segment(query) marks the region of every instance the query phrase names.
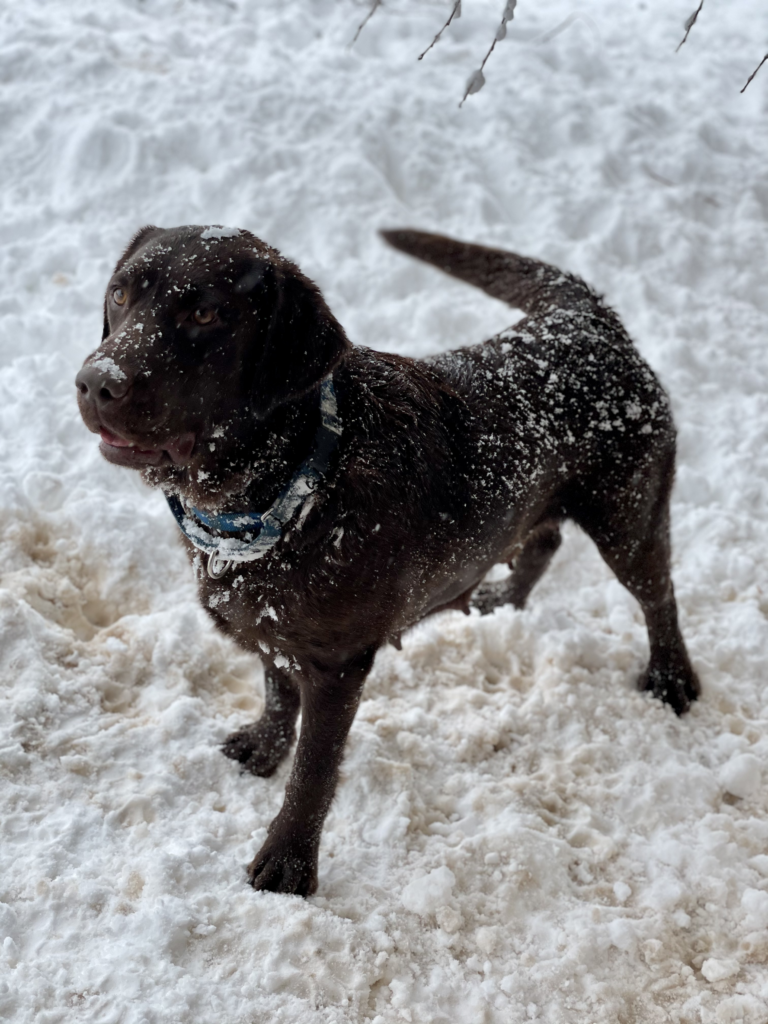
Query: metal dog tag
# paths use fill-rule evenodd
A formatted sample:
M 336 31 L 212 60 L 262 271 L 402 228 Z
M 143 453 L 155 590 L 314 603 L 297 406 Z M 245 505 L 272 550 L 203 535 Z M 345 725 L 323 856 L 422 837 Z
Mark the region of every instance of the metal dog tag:
M 207 564 L 207 573 L 210 578 L 214 579 L 218 579 L 224 576 L 230 569 L 233 563 L 232 560 L 227 560 L 219 557 L 218 552 L 211 552 L 208 557 Z

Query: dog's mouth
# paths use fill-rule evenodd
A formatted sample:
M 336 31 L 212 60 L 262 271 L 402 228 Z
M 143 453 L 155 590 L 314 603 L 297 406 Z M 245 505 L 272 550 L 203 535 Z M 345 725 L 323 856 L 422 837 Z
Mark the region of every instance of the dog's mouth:
M 186 433 L 168 440 L 160 447 L 145 447 L 122 438 L 101 427 L 99 431 L 101 439 L 100 451 L 107 460 L 117 465 L 133 467 L 140 466 L 156 466 L 167 460 L 177 465 L 184 465 L 188 460 L 194 447 L 195 437 L 194 433 Z

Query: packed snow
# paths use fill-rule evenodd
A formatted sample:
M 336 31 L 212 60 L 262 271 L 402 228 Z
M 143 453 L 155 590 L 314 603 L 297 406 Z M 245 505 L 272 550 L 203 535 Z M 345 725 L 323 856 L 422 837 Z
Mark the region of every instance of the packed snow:
M 341 0 L 33 0 L 0 9 L 0 271 L 0 500 L 3 509 L 0 542 L 0 802 L 0 1018 L 24 1024 L 262 1024 L 523 1024 L 764 1024 L 768 1019 L 768 468 L 768 66 L 739 94 L 767 47 L 768 13 L 764 0 L 706 4 L 677 54 L 694 1 L 521 0 L 484 69 L 485 87 L 458 105 L 498 29 L 503 0 L 470 0 L 421 62 L 417 60 L 451 13 L 452 0 L 395 0 L 382 4 L 350 45 L 371 4 Z M 242 775 L 218 750 L 225 736 L 261 711 L 261 666 L 216 632 L 200 606 L 175 524 L 161 495 L 102 459 L 76 411 L 74 374 L 100 340 L 103 289 L 122 246 L 144 222 L 245 227 L 296 260 L 319 284 L 353 341 L 418 357 L 484 339 L 516 317 L 502 305 L 383 246 L 378 227 L 414 226 L 532 254 L 580 274 L 606 295 L 671 394 L 680 440 L 673 508 L 674 572 L 683 629 L 704 693 L 685 718 L 633 688 L 648 652 L 643 617 L 585 537 L 573 528 L 525 611 L 437 615 L 378 653 L 348 745 L 341 783 L 322 838 L 319 893 L 308 900 L 252 891 L 244 872 L 281 803 L 288 763 L 271 780 Z M 213 227 L 212 241 L 237 229 Z

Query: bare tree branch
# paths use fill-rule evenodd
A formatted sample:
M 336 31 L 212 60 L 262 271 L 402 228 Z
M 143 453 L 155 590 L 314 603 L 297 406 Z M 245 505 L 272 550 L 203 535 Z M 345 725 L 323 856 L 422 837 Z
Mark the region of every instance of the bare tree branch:
M 365 26 L 375 13 L 378 8 L 383 5 L 383 0 L 373 0 L 371 8 L 366 16 L 358 27 L 351 44 L 352 46 L 356 42 L 360 34 Z
M 459 105 L 461 107 L 469 95 L 479 92 L 485 83 L 483 72 L 485 65 L 498 42 L 506 38 L 507 23 L 513 19 L 517 0 L 506 0 L 505 6 L 500 25 L 497 30 L 492 43 L 481 64 L 480 68 L 475 71 L 468 80 L 465 93 Z
M 485 84 L 484 68 L 497 44 L 506 37 L 508 21 L 513 21 L 517 0 L 505 0 L 505 5 L 501 20 L 491 44 L 479 68 L 472 73 L 467 82 L 464 95 L 459 105 L 460 108 L 469 96 L 481 90 Z M 421 61 L 427 53 L 437 44 L 446 30 L 454 20 L 461 17 L 462 9 L 462 0 L 454 0 L 450 15 L 426 49 L 417 58 Z M 684 45 L 704 6 L 704 0 L 700 0 L 697 8 L 684 22 L 685 34 L 676 48 L 675 53 Z M 364 28 L 382 4 L 384 0 L 371 0 L 371 5 L 366 16 L 358 27 L 351 44 L 354 45 Z M 543 35 L 541 41 L 547 41 L 562 31 L 581 15 L 577 13 L 570 15 L 553 30 Z M 743 94 L 761 68 L 768 60 L 768 52 L 749 76 L 739 93 Z M 651 172 L 648 172 L 659 181 L 667 182 Z
M 679 50 L 686 41 L 691 30 L 694 25 L 703 6 L 704 0 L 701 0 L 698 7 L 694 13 L 688 18 L 684 24 L 685 30 L 685 35 L 677 47 L 675 52 L 678 52 Z
M 759 70 L 766 61 L 768 61 L 768 52 L 762 59 L 753 72 L 751 73 L 744 86 L 739 92 L 743 94 L 747 87 L 754 78 Z
M 456 1 L 449 17 L 445 23 L 436 35 L 428 47 L 418 56 L 418 60 L 421 60 L 436 44 L 445 30 L 446 30 L 454 19 L 461 17 L 461 0 L 456 0 Z

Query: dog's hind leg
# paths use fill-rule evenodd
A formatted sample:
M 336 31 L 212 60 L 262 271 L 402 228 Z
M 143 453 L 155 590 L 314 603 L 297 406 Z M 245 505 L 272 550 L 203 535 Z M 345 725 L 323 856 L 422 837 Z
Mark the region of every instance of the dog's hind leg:
M 602 556 L 619 580 L 638 601 L 644 614 L 649 635 L 650 651 L 649 665 L 638 681 L 639 689 L 650 691 L 673 708 L 678 715 L 688 710 L 692 701 L 700 695 L 700 684 L 691 664 L 680 630 L 670 567 L 669 498 L 673 473 L 673 452 L 660 473 L 644 474 L 628 487 L 614 491 L 603 482 L 602 493 L 611 496 L 596 510 L 583 511 L 574 517 L 595 542 Z
M 282 759 L 286 756 L 295 737 L 295 725 L 300 706 L 300 690 L 284 672 L 272 665 L 266 665 L 265 670 L 265 708 L 259 720 L 231 734 L 222 746 L 222 752 L 228 757 L 240 762 L 244 769 L 260 776 L 267 777 L 273 774 Z
M 511 574 L 507 579 L 494 583 L 481 584 L 472 596 L 472 606 L 478 608 L 482 614 L 487 614 L 500 605 L 510 604 L 519 609 L 523 608 L 533 588 L 543 574 L 560 545 L 562 540 L 558 522 L 547 520 L 534 528 L 529 534 L 522 549 L 517 557 L 509 563 Z

